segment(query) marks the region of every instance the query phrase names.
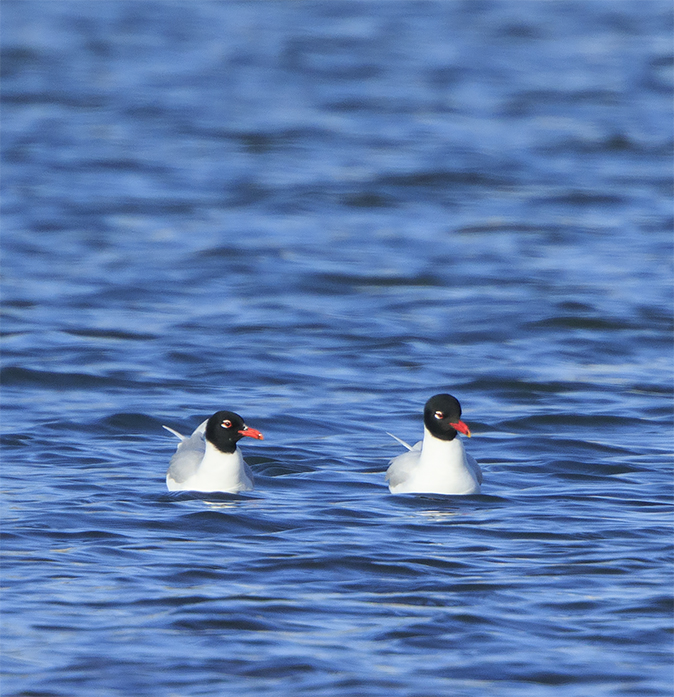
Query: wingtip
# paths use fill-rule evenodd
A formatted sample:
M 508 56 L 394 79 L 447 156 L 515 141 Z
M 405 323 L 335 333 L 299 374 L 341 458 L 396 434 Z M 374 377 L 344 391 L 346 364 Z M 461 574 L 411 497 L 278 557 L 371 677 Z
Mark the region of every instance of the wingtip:
M 171 428 L 165 425 L 162 425 L 163 428 L 168 431 L 174 435 L 182 441 L 185 440 L 185 436 L 184 436 L 178 432 Z
M 413 447 L 398 437 L 393 434 L 389 432 L 386 432 L 387 434 L 398 442 L 410 451 L 412 451 Z

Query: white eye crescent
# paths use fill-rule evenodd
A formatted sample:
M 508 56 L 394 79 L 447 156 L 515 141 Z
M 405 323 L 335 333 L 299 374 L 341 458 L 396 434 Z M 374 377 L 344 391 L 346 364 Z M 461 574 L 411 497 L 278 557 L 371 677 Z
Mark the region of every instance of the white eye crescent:
M 438 419 L 443 419 L 444 417 L 444 413 L 441 411 L 436 411 L 434 414 L 435 418 Z
M 230 420 L 224 420 L 221 425 L 222 427 L 227 428 L 231 428 L 232 424 Z

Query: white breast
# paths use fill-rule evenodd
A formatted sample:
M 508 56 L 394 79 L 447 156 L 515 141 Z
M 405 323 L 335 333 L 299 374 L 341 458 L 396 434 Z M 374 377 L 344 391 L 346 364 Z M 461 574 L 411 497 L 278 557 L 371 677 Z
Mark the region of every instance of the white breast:
M 238 448 L 232 453 L 223 453 L 204 438 L 205 421 L 193 433 L 189 438 L 185 438 L 178 446 L 176 452 L 172 458 L 166 477 L 168 491 L 191 491 L 235 493 L 254 489 L 252 471 L 245 462 Z
M 482 474 L 477 462 L 465 452 L 463 444 L 458 437 L 446 442 L 433 436 L 425 429 L 423 442 L 420 448 L 418 443 L 412 450 L 393 459 L 387 473 L 391 493 L 433 493 L 463 495 L 479 493 Z

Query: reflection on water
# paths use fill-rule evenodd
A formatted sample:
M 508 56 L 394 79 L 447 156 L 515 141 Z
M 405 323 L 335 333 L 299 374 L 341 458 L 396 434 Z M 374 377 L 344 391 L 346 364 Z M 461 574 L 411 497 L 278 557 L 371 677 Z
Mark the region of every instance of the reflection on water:
M 441 522 L 450 520 L 462 515 L 461 510 L 422 510 L 417 513 L 431 520 Z

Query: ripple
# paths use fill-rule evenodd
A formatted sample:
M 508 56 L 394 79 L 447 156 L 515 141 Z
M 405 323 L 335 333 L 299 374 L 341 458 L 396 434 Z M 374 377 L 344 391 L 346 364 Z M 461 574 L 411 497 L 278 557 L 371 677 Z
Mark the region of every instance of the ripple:
M 16 366 L 8 366 L 0 370 L 0 381 L 7 386 L 38 386 L 50 389 L 94 389 L 127 384 L 129 382 L 115 378 L 75 372 L 54 372 L 23 368 Z
M 671 695 L 671 314 L 671 87 L 670 10 L 664 3 L 517 3 L 267 3 L 264 12 L 247 3 L 76 3 L 24 2 L 3 4 L 3 294 L 2 415 L 3 695 L 136 695 L 395 697 L 421 694 L 585 697 L 588 693 Z M 383 472 L 398 448 L 386 431 L 411 439 L 422 435 L 421 407 L 440 390 L 458 394 L 475 436 L 466 445 L 485 470 L 480 496 L 389 495 Z M 160 428 L 167 421 L 186 433 L 222 405 L 234 408 L 265 433 L 265 442 L 241 447 L 256 476 L 256 490 L 243 495 L 166 492 L 164 474 L 175 443 Z

